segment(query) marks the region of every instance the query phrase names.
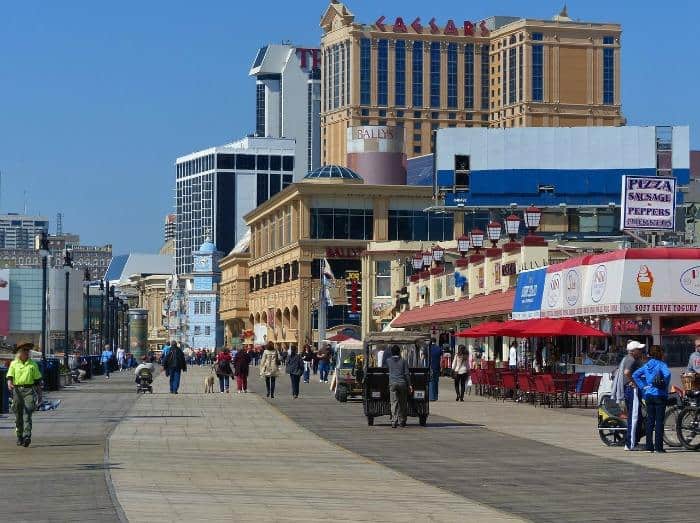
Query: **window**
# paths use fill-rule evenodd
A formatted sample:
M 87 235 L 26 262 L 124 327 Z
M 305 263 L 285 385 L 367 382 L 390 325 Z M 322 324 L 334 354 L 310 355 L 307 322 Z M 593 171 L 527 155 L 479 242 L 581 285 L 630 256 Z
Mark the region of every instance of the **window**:
M 280 171 L 281 169 L 281 157 L 279 156 L 270 156 L 270 170 L 275 171 Z
M 414 133 L 413 138 L 414 141 L 419 142 L 421 141 L 422 137 L 423 136 L 419 133 Z
M 469 43 L 465 45 L 464 64 L 464 92 L 465 108 L 472 109 L 474 105 L 474 44 Z
M 284 174 L 282 177 L 282 189 L 283 189 L 290 185 L 293 181 L 293 175 L 289 174 Z
M 255 290 L 255 279 L 252 277 L 250 277 L 249 280 L 249 291 L 251 292 Z
M 422 126 L 422 123 L 420 122 L 413 122 L 413 128 L 416 130 L 420 130 Z
M 278 173 L 271 173 L 269 176 L 269 196 L 271 197 L 281 191 L 281 175 Z
M 427 213 L 422 211 L 402 210 L 389 210 L 388 238 L 391 242 L 396 240 L 413 241 L 447 241 L 453 239 L 453 214 L 445 214 Z
M 217 169 L 228 169 L 232 170 L 235 169 L 235 155 L 231 154 L 217 154 Z
M 413 153 L 416 154 L 420 154 L 422 151 L 422 147 L 419 145 L 415 145 L 413 148 Z
M 455 120 L 456 118 L 456 113 L 452 112 L 448 113 L 448 119 L 451 120 Z
M 543 101 L 543 44 L 532 44 L 532 101 Z M 542 40 L 542 33 L 532 33 L 532 39 L 536 41 L 538 40 Z
M 441 58 L 440 53 L 440 42 L 431 42 L 430 47 L 430 105 L 433 107 L 440 107 L 440 62 Z
M 311 239 L 348 239 L 371 240 L 373 236 L 373 211 L 365 209 L 344 209 L 322 208 L 311 208 Z
M 269 157 L 265 155 L 260 155 L 258 156 L 257 157 L 257 170 L 268 170 L 269 166 Z
M 396 111 L 396 115 L 399 119 L 400 118 L 404 117 L 404 111 L 402 110 L 398 110 Z
M 333 66 L 333 95 L 332 108 L 334 109 L 339 107 L 340 103 L 340 46 L 335 44 L 332 48 Z
M 523 47 L 521 44 L 518 48 L 518 101 L 521 102 L 524 100 L 523 95 Z
M 503 95 L 501 99 L 501 107 L 507 104 L 507 86 L 506 63 L 506 52 L 505 50 L 501 52 L 501 63 L 503 66 L 503 74 L 501 75 L 502 91 Z M 498 94 L 502 94 L 500 88 Z M 499 71 L 500 73 L 500 66 Z
M 204 303 L 205 307 L 206 314 L 211 314 L 211 302 L 206 302 Z
M 412 103 L 414 107 L 423 107 L 423 42 L 417 41 L 413 42 L 412 57 Z
M 512 104 L 516 102 L 516 79 L 516 66 L 517 68 L 516 55 L 517 51 L 516 47 L 511 47 L 508 52 L 509 54 L 508 73 L 509 77 L 508 82 L 508 104 Z
M 291 279 L 294 280 L 298 279 L 299 271 L 299 265 L 298 261 L 293 261 L 291 264 Z
M 614 48 L 603 48 L 603 103 L 606 105 L 612 105 L 614 102 Z
M 194 314 L 196 315 L 200 314 L 200 303 L 199 301 L 195 301 L 194 304 Z
M 294 169 L 294 157 L 292 156 L 284 156 L 282 159 L 282 170 L 285 171 L 293 171 Z
M 259 206 L 269 198 L 268 177 L 269 175 L 266 173 L 257 173 L 257 205 Z
M 614 45 L 614 37 L 612 36 L 605 36 L 607 37 L 603 37 L 603 44 L 606 45 Z
M 483 44 L 481 50 L 481 109 L 489 109 L 489 74 L 490 76 L 489 67 L 489 48 L 488 44 Z
M 201 335 L 201 326 L 197 325 L 195 325 L 194 328 L 194 335 Z
M 241 170 L 255 170 L 256 160 L 254 155 L 240 154 L 236 156 L 236 169 Z
M 375 267 L 375 297 L 391 297 L 391 261 L 377 261 Z
M 366 38 L 360 38 L 360 104 L 365 105 L 369 105 L 371 102 L 371 97 L 370 93 L 371 89 L 371 60 L 370 39 Z
M 440 118 L 440 113 L 438 112 L 431 112 L 430 114 L 430 118 L 434 120 L 436 120 Z
M 210 336 L 211 334 L 211 329 L 210 325 L 206 325 L 204 329 L 204 332 L 206 336 Z
M 265 136 L 265 86 L 262 82 L 256 84 L 256 134 L 259 136 Z
M 457 44 L 453 43 L 449 43 L 447 47 L 447 104 L 449 108 L 457 108 Z
M 377 47 L 377 104 L 381 106 L 386 106 L 388 102 L 388 40 L 384 39 L 379 39 Z
M 462 189 L 469 189 L 470 167 L 470 156 L 466 155 L 455 155 L 455 187 Z
M 406 66 L 405 62 L 406 52 L 406 44 L 404 40 L 396 40 L 395 45 L 395 106 L 405 106 L 405 74 Z

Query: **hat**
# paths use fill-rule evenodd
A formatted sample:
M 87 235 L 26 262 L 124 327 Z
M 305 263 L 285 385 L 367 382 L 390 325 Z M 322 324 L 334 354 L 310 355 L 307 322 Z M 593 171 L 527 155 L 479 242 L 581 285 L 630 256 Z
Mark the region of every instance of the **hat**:
M 645 348 L 646 345 L 634 340 L 632 340 L 628 342 L 627 347 L 627 351 L 630 352 L 634 350 L 641 349 Z
M 29 342 L 25 343 L 23 343 L 17 346 L 16 347 L 14 352 L 18 352 L 24 350 L 30 351 L 34 348 L 34 344 Z

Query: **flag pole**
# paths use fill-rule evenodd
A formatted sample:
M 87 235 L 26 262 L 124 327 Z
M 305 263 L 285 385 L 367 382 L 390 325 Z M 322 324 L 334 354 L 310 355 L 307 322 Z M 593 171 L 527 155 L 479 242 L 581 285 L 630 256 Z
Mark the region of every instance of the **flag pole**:
M 321 263 L 321 283 L 319 293 L 318 320 L 318 346 L 321 347 L 321 343 L 326 337 L 327 307 L 326 300 L 326 278 L 325 274 L 326 268 L 325 266 L 326 260 L 322 258 Z

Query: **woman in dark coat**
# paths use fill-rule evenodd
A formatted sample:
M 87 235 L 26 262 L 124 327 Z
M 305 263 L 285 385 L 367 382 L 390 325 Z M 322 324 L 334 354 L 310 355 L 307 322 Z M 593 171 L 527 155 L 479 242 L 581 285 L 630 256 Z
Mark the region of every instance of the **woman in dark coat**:
M 237 394 L 242 392 L 247 393 L 247 381 L 251 358 L 248 350 L 241 348 L 236 354 L 233 360 L 233 364 L 235 372 L 237 387 Z
M 229 393 L 229 382 L 233 372 L 231 365 L 232 360 L 230 352 L 228 348 L 223 348 L 225 349 L 216 356 L 215 371 L 219 381 L 221 393 Z
M 292 388 L 292 395 L 294 399 L 298 398 L 299 392 L 300 380 L 304 370 L 304 363 L 301 357 L 297 352 L 297 346 L 291 346 L 291 354 L 287 360 L 286 371 L 290 376 Z

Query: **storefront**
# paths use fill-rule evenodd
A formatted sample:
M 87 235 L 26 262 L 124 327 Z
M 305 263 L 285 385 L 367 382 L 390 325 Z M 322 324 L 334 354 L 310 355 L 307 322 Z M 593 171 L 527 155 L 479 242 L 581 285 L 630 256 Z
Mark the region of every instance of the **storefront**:
M 571 317 L 587 323 L 609 334 L 609 338 L 603 342 L 607 350 L 622 350 L 628 339 L 633 338 L 648 344 L 660 344 L 666 349 L 669 365 L 683 364 L 692 348 L 692 339 L 667 334 L 673 329 L 700 319 L 700 248 L 661 248 L 625 249 L 601 254 L 579 257 L 535 271 L 526 271 L 519 275 L 518 288 L 532 294 L 532 299 L 526 310 L 515 302 L 514 318 L 521 319 L 532 317 L 554 318 Z M 535 280 L 541 281 L 544 275 L 544 284 L 536 288 L 528 287 L 528 281 Z M 576 349 L 593 349 L 584 345 Z

